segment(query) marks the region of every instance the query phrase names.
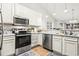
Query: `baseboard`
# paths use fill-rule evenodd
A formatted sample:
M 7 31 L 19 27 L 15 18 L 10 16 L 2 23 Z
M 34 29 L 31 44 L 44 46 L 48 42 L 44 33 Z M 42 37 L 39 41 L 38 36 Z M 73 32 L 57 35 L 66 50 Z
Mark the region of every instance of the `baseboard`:
M 38 44 L 39 45 L 36 45 L 30 48 L 32 49 L 39 46 L 42 47 L 42 46 Z
M 48 49 L 44 47 L 43 48 L 49 51 L 53 52 L 53 50 Z
M 60 56 L 65 56 L 61 54 L 63 53 L 58 52 L 54 50 L 53 49 L 53 53 L 54 53 Z

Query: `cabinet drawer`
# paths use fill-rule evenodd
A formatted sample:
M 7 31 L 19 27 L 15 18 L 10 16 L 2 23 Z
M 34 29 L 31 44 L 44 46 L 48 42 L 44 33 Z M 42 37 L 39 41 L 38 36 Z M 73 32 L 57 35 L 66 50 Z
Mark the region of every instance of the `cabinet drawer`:
M 53 38 L 59 39 L 63 37 L 60 36 L 53 36 Z
M 72 41 L 76 41 L 77 43 L 77 38 L 67 38 L 66 36 L 65 40 Z
M 6 40 L 7 39 L 3 40 L 3 44 L 9 44 L 12 43 L 10 44 L 15 43 L 15 40 L 14 39 Z
M 14 39 L 15 39 L 15 36 L 5 36 L 4 35 L 3 40 Z

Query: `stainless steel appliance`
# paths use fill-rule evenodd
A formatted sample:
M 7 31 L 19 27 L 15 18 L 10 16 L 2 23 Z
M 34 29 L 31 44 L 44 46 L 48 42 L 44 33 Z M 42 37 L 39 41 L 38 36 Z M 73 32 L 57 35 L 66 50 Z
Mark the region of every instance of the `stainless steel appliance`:
M 43 37 L 43 47 L 47 49 L 52 50 L 52 35 L 50 34 L 44 34 Z
M 27 33 L 27 31 L 22 30 L 24 31 L 21 30 L 17 32 L 16 31 L 15 39 L 16 37 L 15 41 L 17 41 L 15 43 L 16 55 L 18 55 L 27 51 L 31 49 L 31 33 Z
M 28 25 L 29 23 L 29 19 L 23 18 L 24 17 L 19 17 L 15 16 L 14 19 L 14 25 Z

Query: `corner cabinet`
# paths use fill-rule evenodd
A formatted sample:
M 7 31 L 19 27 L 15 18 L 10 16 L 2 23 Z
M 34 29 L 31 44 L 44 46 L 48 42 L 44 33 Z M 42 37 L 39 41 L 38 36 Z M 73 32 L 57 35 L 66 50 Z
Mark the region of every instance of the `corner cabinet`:
M 43 43 L 43 34 L 38 34 L 38 45 L 41 45 L 42 47 Z
M 38 34 L 34 33 L 32 33 L 31 36 L 31 47 L 33 47 L 37 45 L 38 45 Z
M 13 8 L 11 3 L 2 3 L 2 13 L 3 21 L 4 23 L 8 23 L 13 24 L 13 17 L 12 12 L 13 14 L 12 9 Z

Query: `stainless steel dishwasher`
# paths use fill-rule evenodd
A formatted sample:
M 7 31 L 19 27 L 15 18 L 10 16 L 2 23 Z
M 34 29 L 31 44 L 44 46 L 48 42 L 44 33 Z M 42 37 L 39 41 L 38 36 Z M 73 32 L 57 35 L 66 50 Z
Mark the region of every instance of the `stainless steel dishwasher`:
M 43 37 L 43 47 L 47 49 L 52 50 L 52 36 L 54 35 L 50 34 L 44 34 Z

